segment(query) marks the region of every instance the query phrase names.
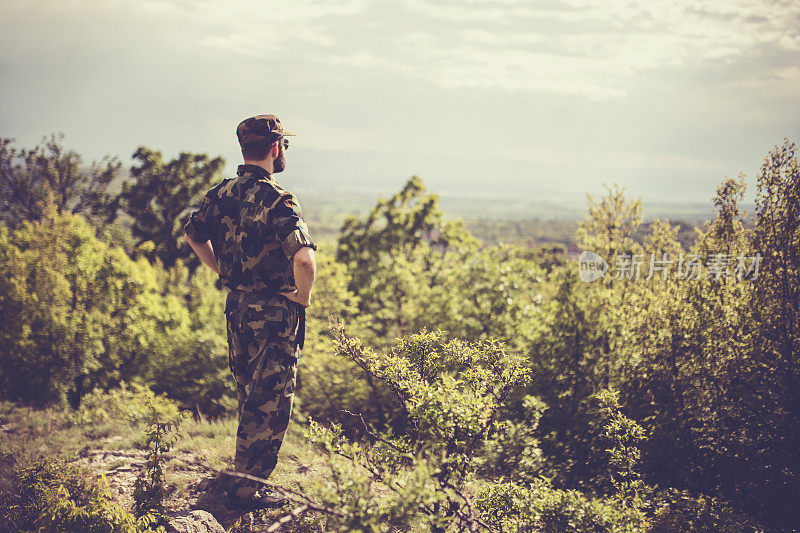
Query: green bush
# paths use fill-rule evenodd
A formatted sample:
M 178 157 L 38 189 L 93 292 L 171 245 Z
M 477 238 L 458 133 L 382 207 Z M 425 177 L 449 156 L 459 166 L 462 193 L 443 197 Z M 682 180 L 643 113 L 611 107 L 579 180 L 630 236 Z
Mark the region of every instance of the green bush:
M 79 406 L 82 396 L 96 387 L 106 388 L 144 373 L 153 354 L 168 345 L 161 339 L 174 337 L 177 332 L 187 329 L 188 313 L 178 296 L 161 294 L 160 269 L 141 259 L 135 262 L 119 247 L 107 245 L 98 239 L 94 228 L 79 215 L 60 214 L 51 209 L 43 219 L 34 223 L 26 222 L 12 232 L 0 226 L 0 344 L 0 388 L 6 398 L 40 406 L 56 403 Z
M 192 275 L 187 267 L 179 260 L 170 270 L 163 271 L 159 282 L 170 297 L 171 306 L 165 309 L 164 318 L 186 315 L 180 326 L 158 334 L 159 338 L 149 359 L 147 372 L 143 375 L 154 391 L 164 393 L 179 402 L 183 409 L 196 410 L 210 417 L 236 413 L 237 405 L 234 380 L 229 369 L 226 323 L 222 311 L 225 305 L 226 292 L 216 288 L 217 274 L 205 267 Z
M 74 407 L 80 406 L 84 395 L 95 389 L 109 389 L 124 381 L 140 379 L 181 402 L 182 406 L 215 415 L 235 408 L 235 396 L 231 393 L 225 327 L 220 310 L 226 295 L 215 287 L 215 275 L 207 270 L 190 277 L 188 268 L 179 263 L 167 270 L 142 258 L 132 260 L 121 247 L 100 241 L 94 228 L 81 216 L 55 212 L 51 207 L 40 221 L 26 222 L 13 230 L 0 225 L 0 397 L 39 406 L 70 403 Z
M 552 488 L 547 480 L 537 479 L 528 486 L 511 483 L 487 484 L 479 493 L 476 502 L 482 519 L 503 531 L 522 532 L 545 532 L 560 533 L 567 532 L 576 533 L 589 532 L 593 533 L 606 532 L 635 532 L 646 531 L 647 523 L 646 517 L 641 511 L 627 506 L 621 501 L 615 498 L 605 499 L 591 498 L 575 490 L 562 490 Z
M 138 519 L 121 507 L 110 494 L 105 476 L 95 477 L 76 466 L 61 461 L 42 458 L 30 466 L 16 471 L 16 491 L 6 495 L 0 515 L 11 531 L 70 532 L 93 533 L 136 533 L 153 530 L 150 526 L 154 523 L 154 516 L 146 515 Z M 154 531 L 164 531 L 162 527 Z
M 465 490 L 474 473 L 477 453 L 498 424 L 497 414 L 507 407 L 507 399 L 511 390 L 525 383 L 527 375 L 522 356 L 507 352 L 504 344 L 494 341 L 467 342 L 459 340 L 447 340 L 441 332 L 424 332 L 400 338 L 389 352 L 377 352 L 365 347 L 358 338 L 349 337 L 340 326 L 336 343 L 337 352 L 357 363 L 372 380 L 383 382 L 391 392 L 396 408 L 407 420 L 406 429 L 399 433 L 388 428 L 373 429 L 364 423 L 365 439 L 358 443 L 347 441 L 338 423 L 327 427 L 314 422 L 310 423 L 309 439 L 325 452 L 335 478 L 323 500 L 327 507 L 343 510 L 343 530 L 380 531 L 387 520 L 402 524 L 421 517 L 433 533 L 442 533 L 452 527 L 476 527 L 472 507 Z M 377 508 L 375 495 L 370 492 L 375 485 L 382 486 L 383 505 Z
M 538 429 L 539 421 L 547 406 L 535 396 L 527 395 L 520 402 L 519 408 L 508 410 L 518 412 L 519 420 L 505 419 L 499 426 L 496 432 L 486 440 L 476 460 L 478 464 L 477 472 L 483 477 L 492 478 L 503 477 L 517 481 L 528 482 L 539 476 L 545 462 L 545 458 L 539 446 Z
M 667 533 L 677 531 L 691 531 L 695 533 L 735 533 L 747 531 L 760 531 L 758 527 L 752 524 L 747 518 L 716 498 L 701 495 L 697 497 L 692 496 L 685 491 L 670 489 L 660 496 L 650 530 L 654 533 Z
M 136 380 L 129 385 L 123 382 L 120 387 L 106 392 L 99 390 L 95 390 L 85 396 L 80 408 L 69 415 L 70 420 L 74 423 L 82 425 L 95 425 L 110 420 L 124 420 L 135 426 L 151 418 L 151 404 L 161 418 L 168 419 L 176 417 L 179 412 L 177 403 L 171 400 L 164 395 L 158 395 L 140 381 Z

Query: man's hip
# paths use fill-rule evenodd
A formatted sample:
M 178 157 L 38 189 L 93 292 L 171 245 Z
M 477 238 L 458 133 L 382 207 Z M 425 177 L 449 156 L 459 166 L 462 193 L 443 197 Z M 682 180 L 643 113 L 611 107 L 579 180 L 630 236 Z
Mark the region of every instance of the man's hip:
M 302 348 L 304 337 L 305 308 L 279 294 L 268 296 L 232 291 L 228 294 L 225 311 L 228 331 L 228 338 L 231 355 L 231 364 L 250 361 L 260 353 L 266 351 L 285 357 L 294 358 L 298 349 Z

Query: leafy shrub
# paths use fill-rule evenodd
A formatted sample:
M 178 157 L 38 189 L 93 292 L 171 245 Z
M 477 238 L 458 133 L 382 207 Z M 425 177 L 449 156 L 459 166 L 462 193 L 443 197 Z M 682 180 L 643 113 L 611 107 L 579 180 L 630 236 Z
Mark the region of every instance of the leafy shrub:
M 567 531 L 576 533 L 587 532 L 595 533 L 604 532 L 630 532 L 645 531 L 647 524 L 645 516 L 641 511 L 627 506 L 616 498 L 602 499 L 589 497 L 575 490 L 562 490 L 552 488 L 547 480 L 537 479 L 528 486 L 511 483 L 487 484 L 481 491 L 476 500 L 481 516 L 485 521 L 504 531 L 563 533 Z
M 79 215 L 59 214 L 52 205 L 45 217 L 34 223 L 26 222 L 13 232 L 0 227 L 0 337 L 3 352 L 0 358 L 0 387 L 6 398 L 41 405 L 70 402 L 73 407 L 78 407 L 82 396 L 96 387 L 106 388 L 144 373 L 151 355 L 164 348 L 163 340 L 188 321 L 188 313 L 176 295 L 162 295 L 158 277 L 162 270 L 142 259 L 134 262 L 120 247 L 108 245 L 99 240 L 93 227 Z
M 133 261 L 121 247 L 100 241 L 94 228 L 81 215 L 60 214 L 51 206 L 40 221 L 23 223 L 13 231 L 0 224 L 0 347 L 0 396 L 38 406 L 69 403 L 77 409 L 85 394 L 95 389 L 109 389 L 124 381 L 140 378 L 157 390 L 179 400 L 185 408 L 198 408 L 215 415 L 235 406 L 235 396 L 231 393 L 224 320 L 219 320 L 225 294 L 216 288 L 213 273 L 207 272 L 190 277 L 188 268 L 178 262 L 169 271 L 142 258 Z
M 0 515 L 13 531 L 81 532 L 86 533 L 136 533 L 153 530 L 154 518 L 151 514 L 137 518 L 123 509 L 110 494 L 105 476 L 95 477 L 76 466 L 57 460 L 42 458 L 30 466 L 16 471 L 17 493 L 5 501 Z M 155 531 L 165 531 L 161 527 Z
M 464 488 L 474 476 L 476 456 L 490 433 L 496 430 L 498 413 L 505 407 L 511 389 L 525 383 L 527 376 L 521 356 L 506 352 L 504 345 L 495 341 L 468 342 L 445 339 L 441 332 L 424 332 L 401 338 L 389 353 L 377 353 L 363 346 L 359 340 L 347 336 L 340 327 L 336 343 L 337 351 L 357 363 L 372 379 L 383 381 L 392 393 L 396 408 L 407 419 L 407 430 L 401 433 L 387 428 L 375 430 L 363 423 L 366 439 L 361 443 L 353 443 L 344 438 L 340 426 L 335 424 L 327 428 L 313 422 L 310 427 L 310 439 L 327 453 L 329 463 L 340 480 L 332 484 L 324 502 L 326 506 L 344 510 L 344 529 L 379 530 L 386 521 L 405 522 L 420 514 L 428 524 L 431 531 L 442 532 L 449 527 L 475 527 L 477 523 L 473 507 Z M 373 485 L 382 486 L 383 506 L 375 508 Z M 336 458 L 346 459 L 344 467 Z
M 539 475 L 545 460 L 539 445 L 537 434 L 539 421 L 547 406 L 535 396 L 527 395 L 522 399 L 520 409 L 515 409 L 518 419 L 503 420 L 494 435 L 490 436 L 484 444 L 478 458 L 478 471 L 483 477 L 504 477 L 520 481 L 532 481 Z
M 160 285 L 172 296 L 170 307 L 164 309 L 163 320 L 186 313 L 186 319 L 179 326 L 159 334 L 159 339 L 148 362 L 146 379 L 154 391 L 166 393 L 180 404 L 183 409 L 197 411 L 211 417 L 237 413 L 237 404 L 234 381 L 228 366 L 228 347 L 225 321 L 221 311 L 224 307 L 227 292 L 217 288 L 218 275 L 206 267 L 191 275 L 189 270 L 179 259 L 170 270 L 163 271 Z
M 94 425 L 110 420 L 124 420 L 135 426 L 151 419 L 153 409 L 163 419 L 171 419 L 177 416 L 179 411 L 177 403 L 171 400 L 164 395 L 157 395 L 147 386 L 143 384 L 138 380 L 134 380 L 129 385 L 123 382 L 120 387 L 106 392 L 97 389 L 85 396 L 80 408 L 69 415 L 70 419 L 73 423 L 84 425 Z
M 654 533 L 667 533 L 677 531 L 691 531 L 695 533 L 736 533 L 748 531 L 760 531 L 759 527 L 754 525 L 747 517 L 740 513 L 735 511 L 726 504 L 715 498 L 702 495 L 693 498 L 688 492 L 669 489 L 660 495 L 650 531 Z
M 594 410 L 595 418 L 593 422 L 595 432 L 599 434 L 601 447 L 607 456 L 607 466 L 604 472 L 615 492 L 627 498 L 642 498 L 642 492 L 645 488 L 638 470 L 641 457 L 640 444 L 646 440 L 645 429 L 637 423 L 624 415 L 621 410 L 618 391 L 611 389 L 602 389 L 590 398 L 591 403 L 595 404 Z

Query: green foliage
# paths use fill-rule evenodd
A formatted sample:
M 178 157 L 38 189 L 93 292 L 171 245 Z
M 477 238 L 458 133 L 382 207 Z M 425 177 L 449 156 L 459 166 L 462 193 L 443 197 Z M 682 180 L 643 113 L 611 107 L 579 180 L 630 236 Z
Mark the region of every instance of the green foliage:
M 52 203 L 58 212 L 82 213 L 97 219 L 107 219 L 112 198 L 110 186 L 118 174 L 121 164 L 116 158 L 106 156 L 102 161 L 92 163 L 89 168 L 85 168 L 80 155 L 74 151 L 65 149 L 63 145 L 63 134 L 52 134 L 49 138 L 45 137 L 36 148 L 17 151 L 13 146 L 13 139 L 0 138 L 0 221 L 11 227 L 16 227 L 25 221 L 36 221 L 44 215 L 47 203 Z
M 178 405 L 172 400 L 163 395 L 157 395 L 139 380 L 135 380 L 129 385 L 123 382 L 118 387 L 106 392 L 95 390 L 85 396 L 79 409 L 71 412 L 68 418 L 74 423 L 85 425 L 94 425 L 111 420 L 123 420 L 134 426 L 151 420 L 153 408 L 160 419 L 174 419 L 179 413 Z
M 657 506 L 649 531 L 656 533 L 669 533 L 677 531 L 690 531 L 698 533 L 737 533 L 745 531 L 761 531 L 762 529 L 741 513 L 734 510 L 726 504 L 715 498 L 705 496 L 693 497 L 685 491 L 671 489 L 659 496 Z
M 440 332 L 425 332 L 401 338 L 389 353 L 378 353 L 364 347 L 360 341 L 350 337 L 339 326 L 336 344 L 338 352 L 354 361 L 373 379 L 384 381 L 391 392 L 397 407 L 407 418 L 407 430 L 400 434 L 389 430 L 377 432 L 364 423 L 366 442 L 352 443 L 344 438 L 338 424 L 328 429 L 315 423 L 311 425 L 310 438 L 329 454 L 331 464 L 336 468 L 333 455 L 347 458 L 351 463 L 346 472 L 361 473 L 363 479 L 332 486 L 325 505 L 348 509 L 347 520 L 350 527 L 355 523 L 366 529 L 379 527 L 378 514 L 366 504 L 372 483 L 377 483 L 394 493 L 380 510 L 396 519 L 410 520 L 410 511 L 417 508 L 424 516 L 432 531 L 443 531 L 450 525 L 476 525 L 470 498 L 464 492 L 465 483 L 474 475 L 476 454 L 491 433 L 498 428 L 498 412 L 504 408 L 511 390 L 525 383 L 527 376 L 522 357 L 507 353 L 503 345 L 495 341 L 468 342 L 444 339 Z
M 154 257 L 158 257 L 165 266 L 172 266 L 177 259 L 189 257 L 190 251 L 186 246 L 181 247 L 183 228 L 188 213 L 197 208 L 205 192 L 221 180 L 220 172 L 225 163 L 221 157 L 211 158 L 205 154 L 180 153 L 178 157 L 169 161 L 164 160 L 161 152 L 140 146 L 133 155 L 134 163 L 131 169 L 131 178 L 125 181 L 114 205 L 131 218 L 131 232 L 137 241 L 137 246 L 147 242 L 152 242 Z
M 509 483 L 489 484 L 483 487 L 476 500 L 481 517 L 487 522 L 494 525 L 497 530 L 513 532 L 536 532 L 561 533 L 566 531 L 579 533 L 614 532 L 640 532 L 647 531 L 647 519 L 639 510 L 621 505 L 619 501 L 612 499 L 591 498 L 577 491 L 553 489 L 546 479 L 537 479 L 528 485 Z
M 747 381 L 748 398 L 754 398 L 748 411 L 747 440 L 753 444 L 747 448 L 759 457 L 759 464 L 748 469 L 748 482 L 738 501 L 753 501 L 752 492 L 758 492 L 758 510 L 770 516 L 778 516 L 785 527 L 798 527 L 800 518 L 790 503 L 800 494 L 800 465 L 794 452 L 800 445 L 800 161 L 795 143 L 785 140 L 783 144 L 774 148 L 765 159 L 758 176 L 756 196 L 756 220 L 752 238 L 753 250 L 763 257 L 757 278 L 753 281 L 755 297 L 750 306 L 754 318 L 749 322 L 756 326 L 749 348 L 760 371 Z
M 95 387 L 107 387 L 141 373 L 146 364 L 146 355 L 154 346 L 154 332 L 169 330 L 175 324 L 176 315 L 162 313 L 165 306 L 178 306 L 179 302 L 160 295 L 154 268 L 143 260 L 133 261 L 120 249 L 98 241 L 92 228 L 81 216 L 56 213 L 52 208 L 39 222 L 26 222 L 16 231 L 0 230 L 0 300 L 3 304 L 0 313 L 0 344 L 4 356 L 0 362 L 2 388 L 9 397 L 40 405 L 65 400 L 68 392 L 74 405 L 78 405 L 81 396 Z
M 199 408 L 214 415 L 231 409 L 233 393 L 229 391 L 225 326 L 218 316 L 225 295 L 215 288 L 213 278 L 205 271 L 189 279 L 188 269 L 179 265 L 167 272 L 141 258 L 134 261 L 120 248 L 98 240 L 92 227 L 81 216 L 55 212 L 52 207 L 40 221 L 24 223 L 14 232 L 0 225 L 0 343 L 0 381 L 5 397 L 38 405 L 69 401 L 77 408 L 84 394 L 96 388 L 109 390 L 121 382 L 140 377 L 152 384 L 156 391 L 169 393 L 187 408 Z
M 336 341 L 337 351 L 355 362 L 371 376 L 386 383 L 397 406 L 408 419 L 408 441 L 403 445 L 410 454 L 423 448 L 438 456 L 443 449 L 447 452 L 440 459 L 444 477 L 462 476 L 477 446 L 496 425 L 497 415 L 505 405 L 512 390 L 526 382 L 527 375 L 522 356 L 507 352 L 502 343 L 492 340 L 469 343 L 458 339 L 446 340 L 441 332 L 425 332 L 400 338 L 389 353 L 376 352 L 362 345 L 359 340 L 346 335 L 343 328 L 339 328 L 339 335 Z
M 584 283 L 577 278 L 573 264 L 565 268 L 553 270 L 547 280 L 551 288 L 550 299 L 543 302 L 542 317 L 545 324 L 543 333 L 535 338 L 530 347 L 534 386 L 532 392 L 542 398 L 549 407 L 542 426 L 548 433 L 551 427 L 558 432 L 555 438 L 559 443 L 569 441 L 570 420 L 575 418 L 584 400 L 601 389 L 625 381 L 634 363 L 634 355 L 627 352 L 627 337 L 635 323 L 631 321 L 630 309 L 639 309 L 641 289 L 634 280 L 616 279 L 609 275 L 594 283 Z M 578 224 L 578 238 L 584 249 L 598 253 L 612 266 L 625 254 L 642 254 L 642 246 L 632 237 L 642 220 L 640 200 L 627 201 L 622 188 L 608 189 L 607 195 L 598 201 L 588 196 L 589 210 L 586 219 Z
M 440 272 L 450 266 L 443 256 L 449 251 L 475 250 L 478 242 L 464 229 L 463 222 L 444 222 L 436 194 L 426 194 L 422 181 L 414 175 L 400 191 L 387 200 L 380 200 L 363 219 L 350 215 L 343 222 L 336 259 L 347 267 L 350 279 L 348 288 L 359 297 L 359 312 L 373 317 L 368 326 L 377 341 L 390 339 L 419 329 L 420 322 L 427 315 L 417 306 L 432 299 L 442 303 L 448 288 L 447 275 Z
M 539 252 L 510 244 L 478 250 L 477 242 L 460 223 L 444 222 L 436 194 L 427 194 L 420 178 L 412 177 L 402 190 L 387 200 L 382 200 L 363 218 L 352 216 L 344 222 L 337 252 L 338 263 L 347 266 L 342 278 L 347 280 L 347 301 L 353 302 L 356 312 L 348 311 L 348 326 L 360 332 L 367 344 L 377 348 L 387 348 L 394 338 L 424 330 L 442 330 L 450 336 L 472 341 L 496 339 L 503 342 L 513 350 L 522 350 L 529 341 L 542 335 L 541 291 L 544 269 L 537 263 L 541 258 Z M 368 388 L 367 409 L 356 407 L 369 420 L 381 425 L 391 421 L 390 393 L 380 380 L 373 380 L 368 374 L 356 373 L 357 381 L 350 388 L 361 391 L 365 383 Z M 330 405 L 351 405 L 355 396 L 346 393 L 333 396 L 327 392 L 324 403 Z M 330 355 L 326 353 L 327 370 L 335 366 L 346 369 L 352 366 L 345 362 L 334 363 Z M 327 419 L 338 418 L 327 409 Z M 306 405 L 310 413 L 314 407 Z
M 542 335 L 545 329 L 545 318 L 542 310 L 544 270 L 539 263 L 541 257 L 538 251 L 515 245 L 501 245 L 477 250 L 466 250 L 449 254 L 442 259 L 446 265 L 437 276 L 441 285 L 438 292 L 419 298 L 418 305 L 423 308 L 416 328 L 441 329 L 461 338 L 475 340 L 494 338 L 505 343 L 513 350 L 523 350 Z
M 753 238 L 754 249 L 764 257 L 755 283 L 758 306 L 758 318 L 764 325 L 758 340 L 765 363 L 774 368 L 780 406 L 790 418 L 787 423 L 794 426 L 800 418 L 800 358 L 797 353 L 800 348 L 800 162 L 798 158 L 796 145 L 786 140 L 782 146 L 776 147 L 765 159 L 759 175 L 756 202 L 757 215 Z
M 341 426 L 334 423 L 328 428 L 311 419 L 307 435 L 325 454 L 332 476 L 320 492 L 320 499 L 324 504 L 341 512 L 344 517 L 334 526 L 341 531 L 390 531 L 393 526 L 406 529 L 420 508 L 428 510 L 441 503 L 442 496 L 436 492 L 435 473 L 427 462 L 407 455 L 400 455 L 389 440 L 378 440 L 371 446 L 364 446 L 348 441 L 343 435 Z
M 298 378 L 297 421 L 312 419 L 309 432 L 326 453 L 332 474 L 323 502 L 343 512 L 329 527 L 365 531 L 502 527 L 504 531 L 735 531 L 757 526 L 738 509 L 780 531 L 799 527 L 795 503 L 800 490 L 800 409 L 798 351 L 800 344 L 800 173 L 795 144 L 787 141 L 768 155 L 759 175 L 754 219 L 741 209 L 744 180 L 724 180 L 713 199 L 716 215 L 689 238 L 687 226 L 657 219 L 645 224 L 640 200 L 628 200 L 620 187 L 610 188 L 602 199 L 593 199 L 576 235 L 582 246 L 603 256 L 613 268 L 629 253 L 644 259 L 638 280 L 609 274 L 594 283 L 581 282 L 563 247 L 481 246 L 462 224 L 445 220 L 437 197 L 416 177 L 362 217 L 350 216 L 343 225 L 335 257 L 320 245 L 317 281 Z M 217 176 L 222 161 L 188 153 L 166 162 L 158 152 L 140 147 L 135 168 L 117 203 L 109 201 L 107 184 L 116 168 L 108 161 L 94 175 L 81 168 L 79 158 L 53 140 L 35 150 L 16 153 L 8 139 L 0 141 L 1 188 L 15 187 L 25 195 L 2 195 L 0 234 L 0 390 L 5 398 L 40 405 L 70 402 L 79 409 L 66 418 L 84 426 L 121 416 L 143 423 L 148 401 L 159 409 L 159 420 L 169 420 L 179 406 L 215 416 L 236 411 L 236 401 L 227 362 L 226 331 L 221 312 L 225 296 L 210 269 L 193 270 L 177 240 L 186 215 Z M 151 435 L 152 467 L 140 483 L 141 510 L 160 509 L 162 474 L 158 460 L 169 447 L 166 425 Z M 718 253 L 732 259 L 728 276 L 678 277 L 677 257 L 696 255 L 704 266 Z M 736 276 L 736 257 L 762 254 L 758 274 Z M 646 280 L 649 254 L 676 260 L 665 272 Z M 128 215 L 115 224 L 100 224 L 118 206 Z M 327 328 L 329 318 L 348 327 Z
M 375 383 L 370 384 L 363 372 L 353 361 L 343 359 L 336 355 L 333 343 L 335 336 L 328 324 L 331 319 L 343 321 L 356 330 L 363 331 L 368 317 L 358 314 L 358 298 L 348 288 L 350 278 L 346 268 L 327 252 L 321 244 L 316 253 L 317 271 L 312 304 L 306 311 L 307 315 L 305 347 L 299 359 L 298 390 L 295 400 L 296 411 L 293 415 L 297 419 L 307 415 L 319 420 L 336 420 L 349 428 L 353 427 L 353 418 L 341 416 L 341 410 L 361 411 L 367 419 L 385 422 L 384 399 L 378 399 L 380 392 Z
M 154 515 L 147 515 L 137 518 L 120 507 L 108 491 L 108 485 L 104 476 L 95 478 L 74 465 L 67 464 L 62 461 L 42 459 L 16 473 L 18 489 L 12 499 L 5 501 L 0 516 L 16 531 L 108 533 L 136 533 L 148 531 L 164 531 L 164 528 L 154 528 Z
M 456 247 L 461 246 L 474 247 L 477 243 L 465 232 L 461 223 L 445 222 L 438 206 L 438 195 L 426 194 L 422 179 L 413 175 L 403 188 L 388 200 L 380 200 L 363 220 L 351 215 L 346 218 L 342 227 L 337 254 L 337 259 L 358 273 L 353 279 L 354 286 L 359 287 L 370 283 L 372 270 L 381 264 L 381 258 L 398 253 L 412 254 L 424 244 L 441 247 Z
M 527 395 L 520 401 L 518 406 L 511 402 L 508 411 L 499 425 L 496 432 L 488 437 L 477 457 L 477 471 L 483 476 L 493 478 L 503 477 L 517 481 L 528 482 L 537 478 L 543 470 L 546 460 L 540 447 L 539 422 L 547 407 L 538 397 Z
M 630 379 L 619 386 L 632 414 L 652 429 L 652 435 L 642 447 L 644 473 L 660 485 L 691 488 L 695 492 L 722 494 L 724 498 L 754 510 L 764 504 L 771 507 L 794 491 L 796 472 L 785 477 L 774 470 L 783 455 L 773 443 L 790 435 L 784 432 L 780 438 L 775 432 L 777 420 L 783 418 L 778 405 L 775 366 L 761 356 L 763 343 L 758 340 L 765 323 L 757 317 L 760 308 L 754 305 L 757 286 L 751 278 L 735 276 L 736 257 L 755 255 L 743 215 L 738 206 L 745 190 L 742 181 L 728 180 L 718 188 L 715 201 L 717 216 L 702 229 L 690 254 L 695 254 L 706 263 L 717 253 L 734 258 L 727 277 L 704 274 L 698 278 L 676 279 L 645 285 L 638 315 L 627 344 L 636 366 Z M 754 493 L 761 491 L 766 482 L 776 490 L 764 503 L 755 503 Z
M 159 270 L 159 284 L 163 287 L 170 305 L 165 310 L 168 315 L 181 319 L 174 327 L 155 337 L 157 343 L 150 357 L 145 377 L 155 391 L 165 393 L 180 403 L 182 408 L 201 412 L 213 416 L 236 411 L 235 385 L 228 366 L 228 352 L 226 326 L 222 312 L 224 308 L 226 293 L 216 287 L 217 275 L 208 268 L 199 269 L 192 275 L 179 259 L 171 270 Z
M 580 244 L 584 250 L 591 250 L 605 258 L 609 263 L 613 264 L 621 253 L 635 253 L 640 250 L 640 246 L 633 237 L 634 232 L 642 223 L 643 219 L 640 200 L 629 201 L 625 198 L 624 189 L 616 184 L 614 188 L 604 185 L 607 193 L 599 202 L 587 194 L 589 208 L 586 219 L 578 224 L 577 235 Z
M 621 412 L 618 391 L 611 389 L 604 389 L 595 395 L 597 419 L 596 426 L 607 446 L 604 451 L 608 454 L 608 464 L 606 472 L 616 493 L 635 504 L 642 495 L 643 486 L 638 469 L 641 457 L 640 445 L 646 438 L 644 430 L 639 424 L 627 417 Z
M 133 494 L 134 502 L 134 513 L 137 517 L 152 516 L 158 525 L 165 525 L 167 521 L 164 508 L 165 485 L 163 466 L 165 462 L 165 454 L 172 449 L 178 437 L 172 433 L 177 431 L 184 416 L 180 415 L 165 419 L 156 404 L 155 405 L 148 396 L 147 400 L 150 411 L 147 422 L 146 439 L 145 445 L 148 450 L 146 468 L 135 481 Z

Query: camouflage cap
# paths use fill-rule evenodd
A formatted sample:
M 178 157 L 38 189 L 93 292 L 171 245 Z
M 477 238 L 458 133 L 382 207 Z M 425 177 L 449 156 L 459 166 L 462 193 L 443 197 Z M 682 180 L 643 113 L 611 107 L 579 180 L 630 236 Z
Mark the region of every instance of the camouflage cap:
M 297 134 L 283 130 L 283 128 L 277 115 L 268 114 L 250 117 L 244 120 L 237 126 L 237 136 L 242 150 L 247 151 L 258 150 L 268 147 L 282 136 L 293 136 Z

